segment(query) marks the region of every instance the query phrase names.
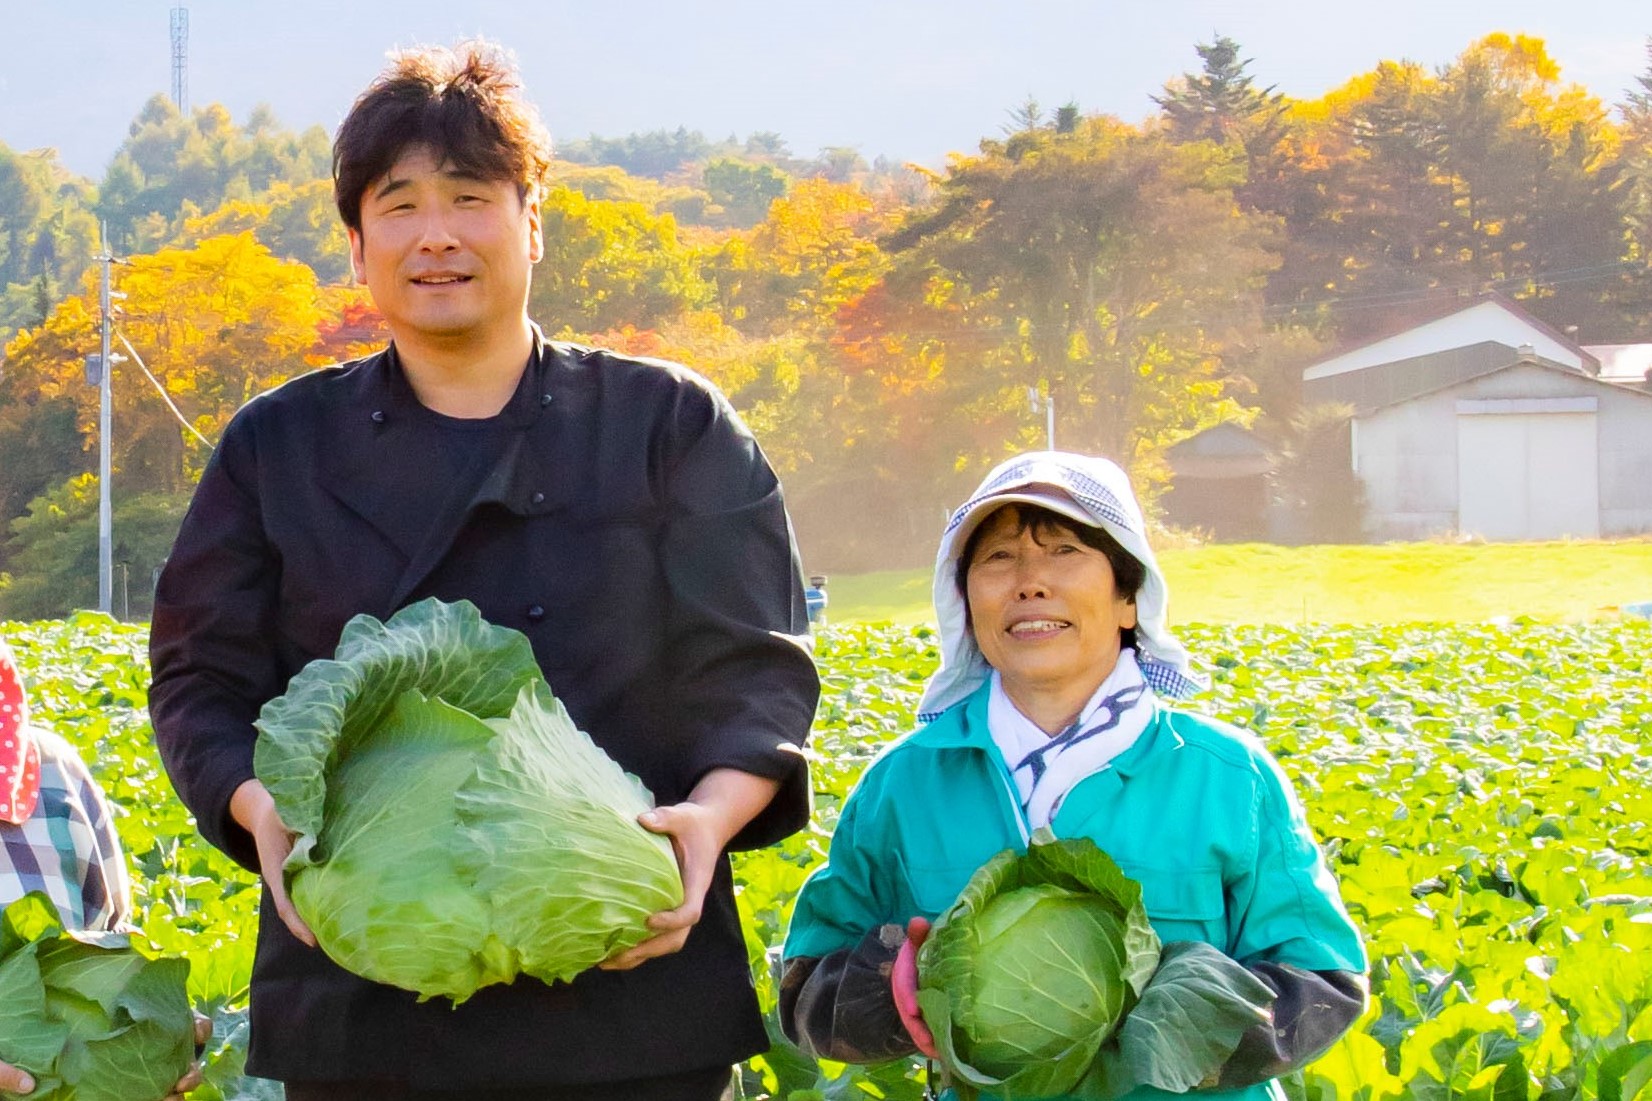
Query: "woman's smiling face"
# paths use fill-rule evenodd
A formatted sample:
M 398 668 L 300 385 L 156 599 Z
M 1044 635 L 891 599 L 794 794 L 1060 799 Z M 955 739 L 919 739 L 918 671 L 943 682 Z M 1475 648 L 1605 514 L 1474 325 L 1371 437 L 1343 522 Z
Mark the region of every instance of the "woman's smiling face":
M 1013 504 L 990 514 L 973 540 L 965 583 L 971 630 L 986 661 L 999 673 L 1011 698 L 1052 693 L 1093 692 L 1113 669 L 1121 651 L 1121 630 L 1137 625 L 1133 596 L 1119 593 L 1113 569 L 1105 553 L 1081 541 L 1074 527 L 1062 521 L 1026 524 Z

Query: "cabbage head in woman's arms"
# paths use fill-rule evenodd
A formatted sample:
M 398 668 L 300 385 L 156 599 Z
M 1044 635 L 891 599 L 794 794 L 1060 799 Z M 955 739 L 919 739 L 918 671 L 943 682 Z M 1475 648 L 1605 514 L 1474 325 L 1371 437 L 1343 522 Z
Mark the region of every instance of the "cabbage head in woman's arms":
M 1179 1093 L 1215 1079 L 1247 1029 L 1267 1019 L 1274 993 L 1237 963 L 1208 945 L 1180 941 L 1162 947 L 1142 904 L 1140 887 L 1089 839 L 1059 839 L 1040 829 L 1025 854 L 1002 852 L 977 872 L 918 952 L 919 1004 L 935 1038 L 947 1080 L 966 1101 L 981 1091 L 1021 1097 L 1066 1096 L 1106 1101 L 1144 1085 Z

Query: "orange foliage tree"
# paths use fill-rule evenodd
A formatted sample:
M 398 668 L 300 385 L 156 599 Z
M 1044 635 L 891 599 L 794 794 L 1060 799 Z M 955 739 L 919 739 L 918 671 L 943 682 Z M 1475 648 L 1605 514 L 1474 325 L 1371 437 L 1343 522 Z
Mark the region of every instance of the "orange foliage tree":
M 255 395 L 304 370 L 324 316 L 313 273 L 302 264 L 277 259 L 248 232 L 205 239 L 194 247 L 135 257 L 116 270 L 120 299 L 116 327 L 192 429 L 214 441 L 235 410 Z M 84 358 L 99 348 L 94 287 L 61 302 L 42 326 L 19 334 L 7 348 L 6 372 L 17 401 L 67 399 L 74 404 L 84 448 L 95 449 L 99 395 L 84 379 Z M 117 365 L 114 374 L 114 464 L 124 492 L 178 492 L 189 487 L 205 453 L 134 362 Z M 114 341 L 114 351 L 128 356 L 124 342 Z

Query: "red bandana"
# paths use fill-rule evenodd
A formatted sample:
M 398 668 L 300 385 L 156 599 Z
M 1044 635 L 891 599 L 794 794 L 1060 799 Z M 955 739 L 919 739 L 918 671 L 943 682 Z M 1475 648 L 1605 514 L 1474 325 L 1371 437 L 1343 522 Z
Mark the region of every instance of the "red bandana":
M 28 733 L 28 709 L 15 659 L 4 641 L 0 641 L 0 822 L 21 825 L 34 811 L 39 796 L 40 760 L 38 749 Z

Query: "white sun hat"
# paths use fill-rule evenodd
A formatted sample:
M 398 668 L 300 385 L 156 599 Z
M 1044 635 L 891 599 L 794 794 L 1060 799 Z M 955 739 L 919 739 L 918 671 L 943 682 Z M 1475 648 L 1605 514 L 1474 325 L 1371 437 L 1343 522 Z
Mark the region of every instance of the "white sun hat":
M 929 722 L 968 697 L 988 680 L 991 671 L 968 628 L 966 600 L 956 587 L 957 561 L 971 533 L 990 513 L 1007 504 L 1024 503 L 1042 506 L 1085 526 L 1102 528 L 1145 567 L 1145 577 L 1136 597 L 1137 662 L 1147 683 L 1160 695 L 1181 699 L 1203 690 L 1206 685 L 1190 670 L 1187 652 L 1166 627 L 1167 587 L 1147 539 L 1144 518 L 1123 470 L 1106 459 L 1056 450 L 1027 453 L 1000 464 L 950 517 L 939 546 L 932 594 L 942 641 L 942 664 L 927 684 L 919 708 L 919 722 Z

